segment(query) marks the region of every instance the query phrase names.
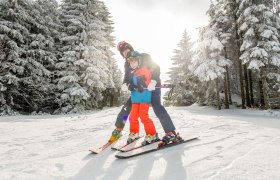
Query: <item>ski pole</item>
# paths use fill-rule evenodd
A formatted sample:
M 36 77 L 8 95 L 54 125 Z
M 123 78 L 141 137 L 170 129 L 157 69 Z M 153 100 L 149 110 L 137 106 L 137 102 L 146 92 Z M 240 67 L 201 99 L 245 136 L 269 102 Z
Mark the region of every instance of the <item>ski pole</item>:
M 171 84 L 162 84 L 161 86 L 157 86 L 154 88 L 173 88 L 175 86 Z

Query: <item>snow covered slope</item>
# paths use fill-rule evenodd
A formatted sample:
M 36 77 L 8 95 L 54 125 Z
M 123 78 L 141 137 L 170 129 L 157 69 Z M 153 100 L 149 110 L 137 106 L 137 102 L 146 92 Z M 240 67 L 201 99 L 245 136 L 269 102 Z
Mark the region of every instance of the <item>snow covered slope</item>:
M 114 158 L 115 152 L 109 149 L 98 155 L 89 154 L 88 149 L 93 146 L 98 146 L 106 141 L 114 127 L 114 122 L 120 108 L 112 108 L 80 115 L 48 116 L 30 116 L 0 117 L 0 180 L 49 180 L 53 179 L 86 180 L 102 179 L 107 180 L 118 179 L 122 180 L 129 179 L 137 180 L 148 179 L 184 179 L 193 180 L 218 179 L 222 180 L 229 179 L 259 179 L 280 180 L 280 113 L 275 111 L 240 110 L 236 109 L 218 111 L 207 107 L 199 107 L 195 105 L 190 107 L 167 108 L 179 132 L 200 133 L 200 140 L 126 160 L 122 160 Z M 156 125 L 158 132 L 163 133 L 160 123 L 151 109 L 150 114 Z M 127 132 L 129 126 L 125 128 Z

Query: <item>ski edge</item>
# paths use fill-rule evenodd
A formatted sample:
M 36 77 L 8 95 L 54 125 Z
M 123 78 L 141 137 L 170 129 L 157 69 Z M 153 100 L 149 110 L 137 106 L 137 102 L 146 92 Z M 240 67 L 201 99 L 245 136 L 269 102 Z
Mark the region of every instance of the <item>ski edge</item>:
M 132 148 L 124 150 L 122 149 L 118 150 L 121 152 L 127 152 L 135 150 L 146 146 L 149 145 L 156 143 L 158 143 L 162 140 L 158 140 L 158 141 L 153 142 L 149 144 L 145 145 L 136 146 Z

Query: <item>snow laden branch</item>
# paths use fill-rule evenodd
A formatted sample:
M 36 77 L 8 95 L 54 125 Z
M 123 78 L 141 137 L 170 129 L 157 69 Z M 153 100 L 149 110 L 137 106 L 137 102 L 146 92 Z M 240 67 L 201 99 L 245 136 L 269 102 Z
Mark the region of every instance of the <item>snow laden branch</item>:
M 210 28 L 204 28 L 202 29 L 201 30 L 201 34 L 196 46 L 195 54 L 192 61 L 192 65 L 190 68 L 195 76 L 196 76 L 202 81 L 208 81 L 213 80 L 217 78 L 222 77 L 226 70 L 224 67 L 231 64 L 231 61 L 230 61 L 223 56 L 222 55 L 222 51 L 224 47 L 220 40 L 216 37 L 216 32 L 214 31 Z

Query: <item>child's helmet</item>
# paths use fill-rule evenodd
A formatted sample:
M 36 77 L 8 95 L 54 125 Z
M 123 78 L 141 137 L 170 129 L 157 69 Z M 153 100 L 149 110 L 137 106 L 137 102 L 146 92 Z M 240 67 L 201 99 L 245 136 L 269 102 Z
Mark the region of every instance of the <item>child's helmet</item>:
M 130 58 L 138 58 L 142 55 L 137 51 L 129 51 L 127 54 L 127 59 Z

